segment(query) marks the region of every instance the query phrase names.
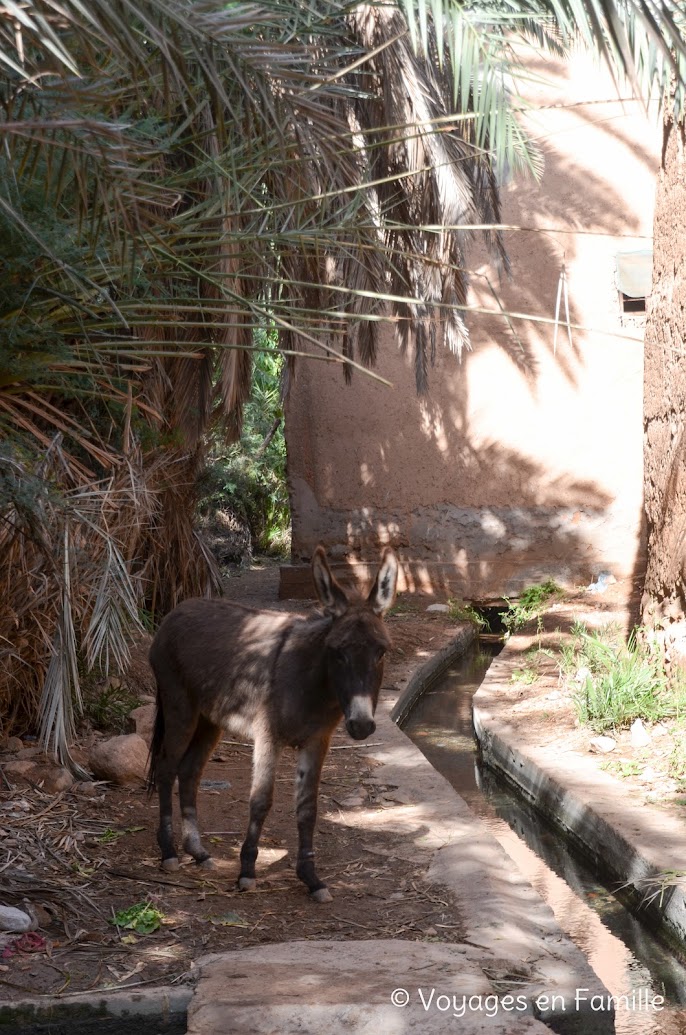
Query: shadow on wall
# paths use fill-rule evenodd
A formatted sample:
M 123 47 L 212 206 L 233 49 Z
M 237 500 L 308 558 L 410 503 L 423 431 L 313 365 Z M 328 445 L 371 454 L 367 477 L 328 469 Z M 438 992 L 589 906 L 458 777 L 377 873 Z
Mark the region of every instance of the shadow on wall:
M 310 466 L 305 479 L 302 454 L 298 456 L 298 473 L 290 463 L 293 510 L 293 562 L 308 561 L 315 543 L 322 542 L 334 560 L 350 564 L 377 560 L 380 546 L 388 542 L 397 549 L 403 563 L 403 589 L 427 593 L 452 593 L 481 598 L 517 592 L 522 586 L 551 575 L 566 581 L 590 577 L 604 565 L 590 544 L 594 530 L 604 525 L 611 496 L 593 481 L 556 473 L 504 442 L 473 442 L 467 408 L 466 357 L 460 369 L 462 376 L 450 379 L 450 396 L 417 398 L 409 380 L 400 393 L 362 383 L 337 396 L 338 413 L 344 401 L 349 404 L 340 423 L 355 430 L 347 437 L 319 425 L 312 452 L 323 460 Z M 383 397 L 394 396 L 394 409 L 383 408 Z M 311 431 L 311 423 L 300 414 L 299 423 Z M 313 390 L 318 396 L 322 388 L 320 375 Z M 334 391 L 335 376 L 326 387 Z
M 545 501 L 541 504 L 533 465 L 494 446 L 485 451 L 498 459 L 487 476 L 499 497 L 504 491 L 504 481 L 497 476 L 500 469 L 516 475 L 520 485 L 527 467 L 532 478 L 529 495 L 518 493 L 517 506 L 500 503 L 470 507 L 444 501 L 405 512 L 386 507 L 381 519 L 377 508 L 361 506 L 341 511 L 320 509 L 316 540 L 323 543 L 333 559 L 355 565 L 368 560 L 375 564 L 381 547 L 388 543 L 397 550 L 403 566 L 400 589 L 429 594 L 458 593 L 464 597 L 485 599 L 518 593 L 525 586 L 552 576 L 565 582 L 589 581 L 605 563 L 598 552 L 589 544 L 589 527 L 603 525 L 609 497 L 590 484 L 560 478 L 546 488 Z M 295 543 L 294 560 L 309 560 L 309 550 Z M 341 543 L 341 529 L 345 529 L 345 543 Z
M 622 562 L 624 574 L 630 574 L 643 540 L 639 527 L 640 493 L 633 489 L 641 462 L 639 416 L 640 353 L 606 338 L 592 339 L 574 331 L 571 345 L 562 326 L 555 346 L 552 326 L 517 320 L 514 333 L 501 318 L 473 315 L 470 321 L 474 349 L 460 360 L 443 350 L 431 374 L 429 395 L 417 398 L 411 373 L 412 356 L 400 358 L 389 336 L 380 350 L 379 372 L 395 384 L 393 393 L 357 374 L 347 389 L 336 371 L 321 364 L 302 364 L 287 410 L 294 563 L 307 560 L 319 540 L 346 564 L 377 560 L 379 546 L 390 541 L 403 557 L 406 589 L 425 592 L 456 592 L 473 598 L 515 593 L 524 585 L 550 575 L 567 582 L 589 581 L 601 569 Z M 487 280 L 495 287 L 505 309 L 553 318 L 562 264 L 568 270 L 570 321 L 609 328 L 619 327 L 613 260 L 620 238 L 640 234 L 643 222 L 617 189 L 615 173 L 619 151 L 639 183 L 655 169 L 656 156 L 615 121 L 611 111 L 579 104 L 546 122 L 540 139 L 547 166 L 542 184 L 526 183 L 504 192 L 504 222 L 525 227 L 557 227 L 558 231 L 507 231 L 505 236 L 512 263 L 512 278 L 498 286 L 496 274 L 484 265 L 473 281 L 476 305 L 496 308 Z M 605 172 L 565 134 L 598 127 L 598 132 L 582 135 L 603 156 Z
M 592 246 L 596 234 L 601 247 L 613 252 L 619 245 L 610 243 L 612 238 L 623 239 L 629 248 L 645 230 L 637 213 L 622 201 L 613 182 L 556 148 L 572 126 L 543 134 L 539 143 L 545 159 L 545 173 L 540 185 L 531 180 L 513 185 L 503 191 L 503 223 L 528 229 L 503 231 L 504 241 L 511 263 L 511 277 L 498 282 L 495 272 L 483 266 L 472 277 L 472 291 L 479 305 L 490 309 L 497 308 L 493 288 L 505 310 L 554 318 L 561 278 L 566 271 L 570 324 L 585 322 L 577 304 L 579 271 L 569 271 L 579 257 L 579 242 Z M 553 326 L 514 320 L 510 329 L 501 317 L 477 316 L 469 321 L 475 347 L 486 340 L 499 345 L 527 379 L 531 395 L 536 396 L 538 366 L 534 342 L 554 357 L 558 366 L 570 383 L 576 386 L 583 357 L 578 344 L 580 334 L 573 330 L 571 349 L 566 332 L 564 299 L 561 295 L 556 350 Z M 631 138 L 621 125 L 597 115 L 593 104 L 587 109 L 581 106 L 574 109 L 575 118 L 585 124 L 602 128 L 602 133 L 629 153 L 634 163 L 652 178 L 657 172 L 657 155 Z M 620 313 L 614 293 L 612 264 L 609 260 L 604 285 L 608 292 L 608 308 Z

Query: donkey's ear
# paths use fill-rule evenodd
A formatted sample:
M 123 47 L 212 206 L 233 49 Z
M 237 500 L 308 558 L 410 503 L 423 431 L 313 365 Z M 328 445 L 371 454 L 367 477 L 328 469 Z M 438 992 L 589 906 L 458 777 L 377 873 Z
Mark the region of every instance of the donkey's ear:
M 388 546 L 384 552 L 381 566 L 368 597 L 368 602 L 374 612 L 379 615 L 384 614 L 392 605 L 395 597 L 398 572 L 398 563 L 395 552 Z
M 332 574 L 327 562 L 324 549 L 321 545 L 316 548 L 312 560 L 312 571 L 314 583 L 319 600 L 327 612 L 335 616 L 340 616 L 347 610 L 349 601 L 345 593 Z

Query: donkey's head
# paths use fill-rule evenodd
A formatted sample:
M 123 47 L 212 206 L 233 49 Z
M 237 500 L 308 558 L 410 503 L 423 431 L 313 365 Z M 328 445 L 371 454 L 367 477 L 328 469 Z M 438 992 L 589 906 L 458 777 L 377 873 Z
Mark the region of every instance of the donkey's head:
M 319 599 L 325 610 L 333 619 L 325 644 L 325 661 L 328 684 L 337 697 L 344 716 L 348 733 L 356 740 L 362 740 L 374 733 L 376 726 L 373 718 L 383 675 L 384 656 L 390 645 L 390 639 L 383 622 L 383 615 L 391 606 L 395 597 L 398 569 L 397 557 L 390 548 L 386 548 L 375 582 L 366 598 L 347 594 L 330 571 L 323 548 L 319 546 L 314 554 L 312 564 L 314 582 Z

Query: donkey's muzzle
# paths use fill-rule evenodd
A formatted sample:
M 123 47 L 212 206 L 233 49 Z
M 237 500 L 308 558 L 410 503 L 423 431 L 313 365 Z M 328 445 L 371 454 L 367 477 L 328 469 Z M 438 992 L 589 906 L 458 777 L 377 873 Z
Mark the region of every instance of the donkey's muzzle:
M 348 734 L 355 740 L 364 740 L 373 734 L 376 729 L 376 723 L 370 719 L 348 719 L 345 724 Z

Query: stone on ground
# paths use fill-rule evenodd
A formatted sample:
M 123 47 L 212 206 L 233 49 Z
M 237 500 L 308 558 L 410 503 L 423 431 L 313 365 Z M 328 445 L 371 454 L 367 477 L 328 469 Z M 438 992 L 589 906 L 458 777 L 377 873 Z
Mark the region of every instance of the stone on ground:
M 118 785 L 134 785 L 144 780 L 147 766 L 148 747 L 144 739 L 139 734 L 129 734 L 114 737 L 97 743 L 91 750 L 89 757 L 89 767 L 96 779 L 106 780 Z

